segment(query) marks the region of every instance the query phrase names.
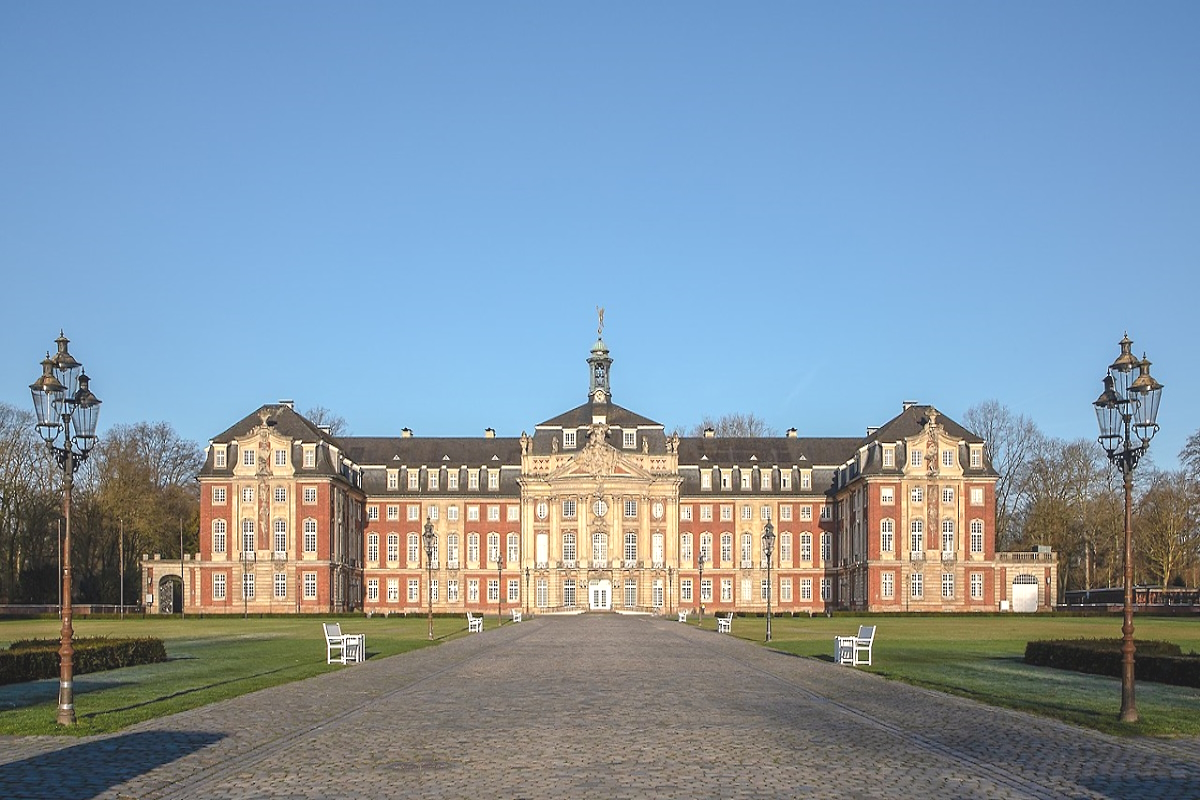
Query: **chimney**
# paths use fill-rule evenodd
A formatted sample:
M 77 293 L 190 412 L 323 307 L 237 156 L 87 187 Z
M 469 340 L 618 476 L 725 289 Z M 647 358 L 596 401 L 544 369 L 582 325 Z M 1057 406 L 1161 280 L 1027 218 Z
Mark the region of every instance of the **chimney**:
M 787 437 L 793 439 L 797 438 L 798 434 L 797 429 L 794 427 L 788 429 L 786 433 Z
M 711 427 L 704 429 L 704 438 L 715 438 L 715 429 Z
M 866 436 L 869 437 L 874 436 L 879 430 L 879 426 L 868 426 L 866 430 Z
M 918 405 L 918 401 L 911 400 L 907 400 L 902 402 L 902 410 L 906 411 Z
M 410 428 L 404 427 L 401 432 L 401 438 L 413 438 L 413 432 Z
M 279 405 L 286 407 L 291 410 L 294 410 L 294 400 L 290 399 L 280 399 L 278 402 Z
M 495 439 L 495 430 L 489 427 L 485 429 L 484 434 L 486 439 Z

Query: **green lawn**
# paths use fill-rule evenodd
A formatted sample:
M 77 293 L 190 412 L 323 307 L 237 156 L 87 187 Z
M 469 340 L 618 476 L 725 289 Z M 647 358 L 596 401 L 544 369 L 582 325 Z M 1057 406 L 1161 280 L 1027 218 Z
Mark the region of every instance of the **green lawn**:
M 78 724 L 70 730 L 56 726 L 57 679 L 0 687 L 0 734 L 92 734 L 118 730 L 132 724 L 265 688 L 348 667 L 325 664 L 325 645 L 320 623 L 333 618 L 137 618 L 97 620 L 75 617 L 75 636 L 155 636 L 165 641 L 168 662 L 76 676 L 74 697 Z M 370 659 L 380 658 L 429 645 L 426 618 L 355 617 L 341 620 L 345 632 L 366 633 Z M 59 638 L 58 620 L 0 621 L 0 647 L 7 647 L 12 641 L 29 638 Z M 464 617 L 435 618 L 435 637 L 444 638 L 466 630 Z
M 1121 638 L 1120 617 L 1074 617 L 1043 615 L 959 616 L 863 616 L 840 615 L 833 618 L 778 618 L 773 621 L 771 646 L 779 650 L 832 661 L 833 636 L 856 633 L 859 624 L 877 625 L 872 667 L 859 667 L 892 679 L 968 697 L 990 704 L 1025 710 L 1111 733 L 1167 736 L 1200 734 L 1200 690 L 1139 681 L 1135 689 L 1140 721 L 1132 726 L 1118 722 L 1121 694 L 1119 679 L 1024 665 L 1022 659 L 1027 640 L 1061 638 Z M 1135 617 L 1135 639 L 1162 640 L 1178 643 L 1185 652 L 1200 652 L 1200 622 L 1194 619 Z M 749 617 L 734 619 L 733 634 L 762 642 L 766 619 Z
M 1026 666 L 1021 660 L 1027 640 L 1079 637 L 1119 638 L 1121 619 L 1037 616 L 844 616 L 774 619 L 772 648 L 831 661 L 833 636 L 854 633 L 860 623 L 877 625 L 873 667 L 863 668 L 884 676 L 1002 706 L 1018 708 L 1113 733 L 1200 736 L 1200 690 L 1138 682 L 1137 701 L 1141 721 L 1133 726 L 1119 724 L 1120 683 L 1115 679 Z M 75 619 L 76 636 L 157 636 L 166 642 L 168 662 L 76 677 L 75 703 L 79 724 L 68 732 L 55 724 L 57 680 L 0 687 L 0 734 L 90 734 L 118 730 L 131 724 L 272 686 L 351 666 L 327 665 L 319 618 L 230 618 L 159 618 L 116 620 Z M 344 630 L 365 633 L 372 660 L 428 645 L 426 618 L 344 618 Z M 1200 620 L 1136 617 L 1136 637 L 1176 642 L 1186 651 L 1200 651 Z M 0 621 L 0 647 L 25 638 L 58 638 L 58 621 Z M 765 619 L 739 617 L 733 623 L 733 635 L 762 643 Z M 434 619 L 437 640 L 465 633 L 465 619 L 455 616 Z M 710 616 L 704 627 L 716 628 Z

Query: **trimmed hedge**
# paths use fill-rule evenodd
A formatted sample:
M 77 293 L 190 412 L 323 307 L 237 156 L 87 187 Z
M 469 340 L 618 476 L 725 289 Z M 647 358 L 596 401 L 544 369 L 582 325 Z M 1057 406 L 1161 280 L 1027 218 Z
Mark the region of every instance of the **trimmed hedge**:
M 1045 640 L 1028 642 L 1025 650 L 1024 663 L 1037 666 L 1046 666 L 1091 674 L 1120 677 L 1122 672 L 1121 639 L 1075 639 L 1071 640 Z M 1184 655 L 1178 645 L 1161 641 L 1137 641 L 1135 652 L 1135 677 L 1140 680 L 1200 688 L 1200 656 L 1194 652 Z
M 75 675 L 97 672 L 129 666 L 167 661 L 167 656 L 164 643 L 158 638 L 115 639 L 95 637 L 74 639 L 73 671 Z M 12 643 L 8 650 L 0 650 L 0 685 L 58 677 L 60 671 L 59 648 L 61 643 L 56 640 L 25 640 Z

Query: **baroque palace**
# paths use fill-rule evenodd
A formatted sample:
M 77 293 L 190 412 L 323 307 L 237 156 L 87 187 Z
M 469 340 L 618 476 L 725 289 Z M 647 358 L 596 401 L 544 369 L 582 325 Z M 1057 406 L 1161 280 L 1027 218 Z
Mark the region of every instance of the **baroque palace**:
M 435 613 L 629 611 L 670 614 L 682 610 L 766 612 L 768 572 L 761 539 L 768 520 L 777 532 L 770 573 L 772 608 L 778 613 L 822 613 L 835 609 L 870 611 L 1032 611 L 1048 606 L 1057 577 L 1053 553 L 995 553 L 995 474 L 981 440 L 931 406 L 905 402 L 897 417 L 859 437 L 805 438 L 792 429 L 784 437 L 684 437 L 666 432 L 663 425 L 612 403 L 609 350 L 599 336 L 590 353 L 588 401 L 516 437 L 420 438 L 406 429 L 398 437 L 336 437 L 296 412 L 290 400 L 264 406 L 211 440 L 201 475 L 200 552 L 177 561 L 142 558 L 146 605 L 154 611 L 170 610 L 175 584 L 182 583 L 184 611 L 207 613 L 425 613 L 430 602 Z M 424 531 L 433 532 L 432 558 L 425 558 Z

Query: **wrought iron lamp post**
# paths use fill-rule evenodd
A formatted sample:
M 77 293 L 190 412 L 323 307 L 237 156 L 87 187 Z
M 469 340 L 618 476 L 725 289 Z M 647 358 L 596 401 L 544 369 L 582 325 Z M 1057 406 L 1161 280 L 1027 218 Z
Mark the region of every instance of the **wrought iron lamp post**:
M 503 571 L 505 563 L 503 548 L 499 548 L 497 555 L 497 569 L 498 575 L 497 588 L 498 610 L 498 627 L 503 624 L 502 612 L 503 604 Z
M 83 371 L 83 365 L 68 353 L 69 340 L 61 333 L 56 340 L 57 351 L 53 357 L 48 354 L 42 365 L 43 375 L 30 386 L 37 419 L 37 430 L 53 453 L 63 472 L 63 491 L 62 510 L 65 530 L 62 546 L 60 668 L 60 679 L 57 724 L 74 725 L 76 721 L 73 699 L 73 627 L 72 623 L 71 512 L 74 473 L 87 458 L 96 442 L 95 433 L 101 401 L 89 390 L 89 378 Z
M 1131 352 L 1132 342 L 1126 334 L 1120 342 L 1121 353 L 1109 368 L 1104 380 L 1104 391 L 1094 403 L 1100 431 L 1098 439 L 1110 460 L 1121 471 L 1124 481 L 1124 587 L 1122 657 L 1122 696 L 1120 718 L 1121 722 L 1135 722 L 1139 719 L 1135 700 L 1133 602 L 1133 562 L 1131 514 L 1133 472 L 1159 427 L 1156 421 L 1163 386 L 1150 375 L 1150 362 L 1144 357 L 1139 361 Z
M 765 641 L 770 642 L 772 638 L 771 577 L 771 569 L 773 549 L 776 537 L 772 523 L 768 519 L 762 535 L 762 546 L 767 565 L 767 575 L 766 594 L 767 608 Z
M 701 549 L 698 560 L 699 576 L 699 584 L 696 588 L 697 595 L 699 598 L 699 624 L 703 625 L 703 614 L 704 610 L 703 599 L 703 576 L 705 560 L 705 552 Z
M 434 637 L 433 626 L 433 611 L 432 607 L 433 599 L 432 575 L 435 535 L 431 519 L 427 518 L 422 535 L 427 567 L 428 622 L 428 639 L 432 641 Z

